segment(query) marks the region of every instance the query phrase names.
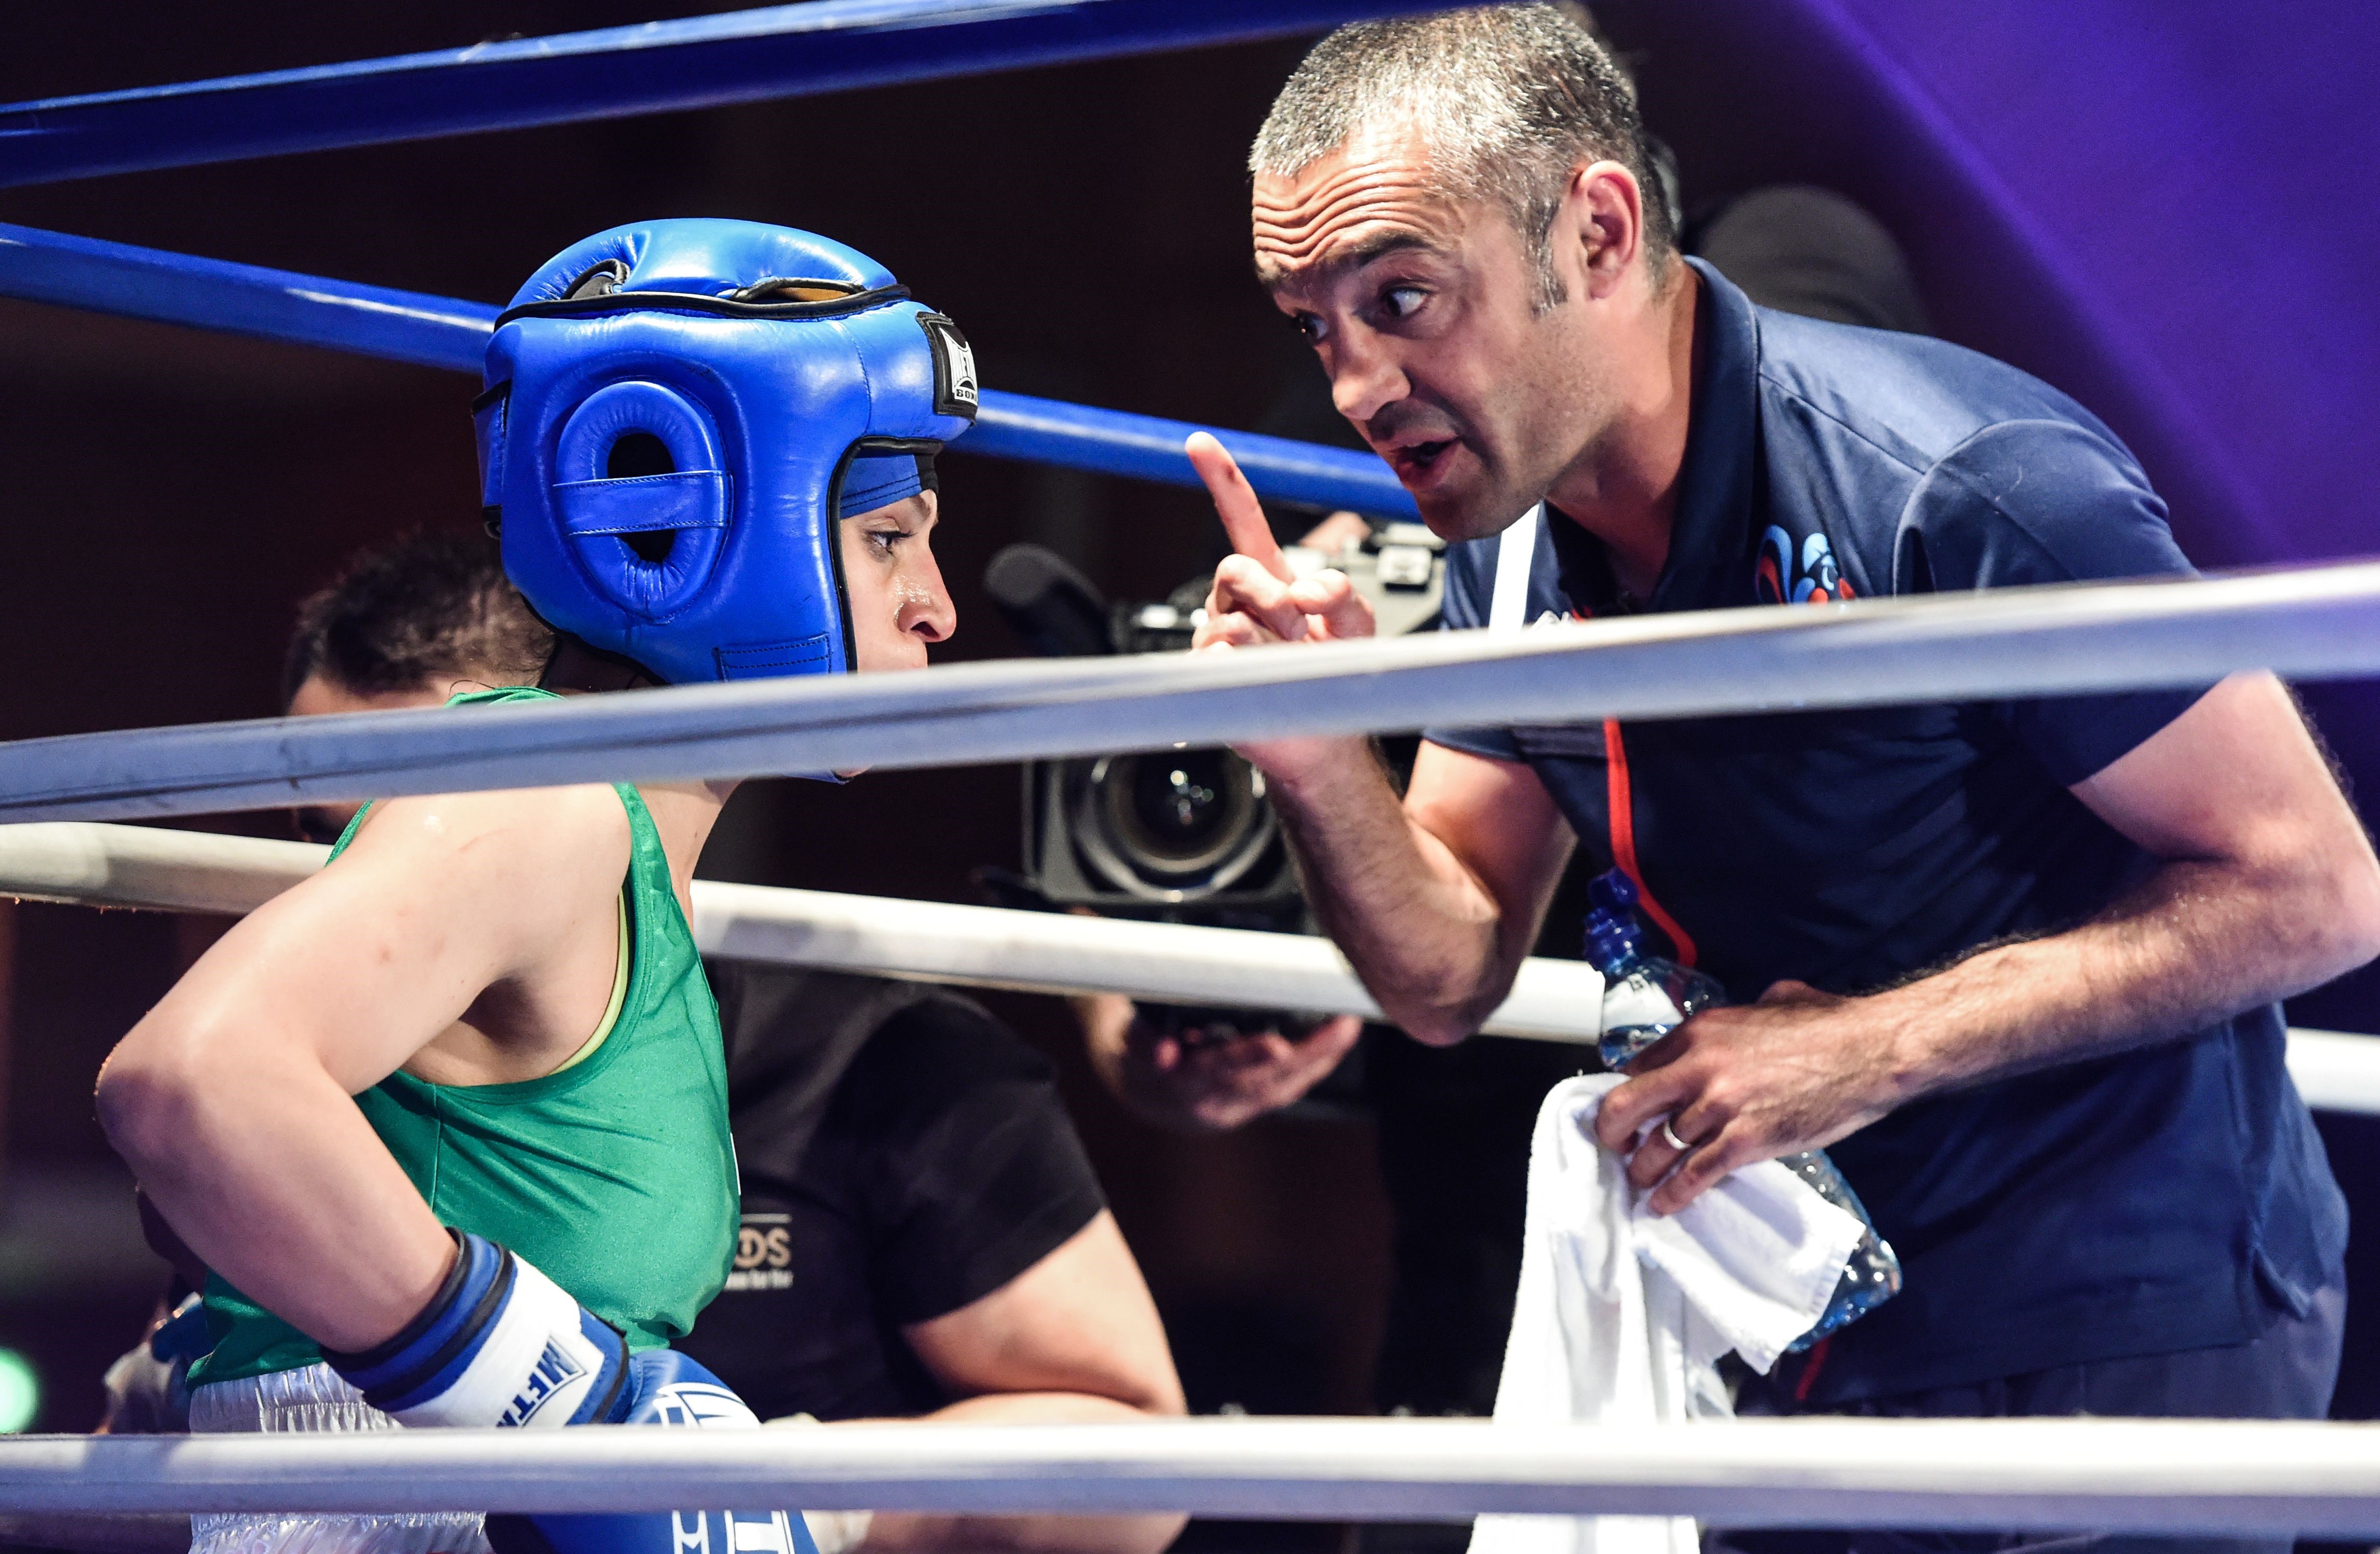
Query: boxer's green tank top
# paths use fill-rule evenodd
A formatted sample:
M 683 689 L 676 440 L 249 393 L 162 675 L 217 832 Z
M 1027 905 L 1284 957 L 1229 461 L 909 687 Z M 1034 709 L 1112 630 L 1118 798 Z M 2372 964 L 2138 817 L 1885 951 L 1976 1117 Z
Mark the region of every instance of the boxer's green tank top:
M 614 784 L 630 820 L 633 852 L 623 891 L 628 971 L 610 1028 L 568 1065 L 536 1080 L 474 1087 L 438 1086 L 398 1072 L 356 1098 L 360 1110 L 443 1224 L 476 1232 L 514 1249 L 625 1335 L 632 1351 L 663 1346 L 682 1335 L 723 1284 L 735 1254 L 739 1207 L 720 1024 L 692 935 L 674 891 L 668 859 L 651 818 L 634 785 Z M 204 1295 L 215 1347 L 190 1373 L 193 1385 L 298 1368 L 320 1360 L 318 1345 L 214 1277 Z M 519 688 L 459 695 L 449 706 L 546 697 L 550 693 Z M 355 834 L 361 812 L 331 855 L 334 860 Z

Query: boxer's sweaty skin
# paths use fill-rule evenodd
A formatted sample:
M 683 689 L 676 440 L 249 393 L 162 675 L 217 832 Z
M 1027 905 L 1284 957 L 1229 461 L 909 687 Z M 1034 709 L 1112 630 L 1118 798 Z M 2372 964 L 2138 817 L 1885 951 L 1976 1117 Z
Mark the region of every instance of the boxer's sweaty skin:
M 608 998 L 618 950 L 614 902 L 629 861 L 628 821 L 608 786 L 391 800 L 339 861 L 237 923 L 119 1046 L 100 1078 L 102 1120 L 164 1217 L 208 1266 L 318 1342 L 343 1350 L 366 1350 L 398 1331 L 437 1290 L 454 1254 L 443 1226 L 351 1099 L 411 1062 L 442 1083 L 501 1083 L 551 1071 L 590 1035 Z
M 929 544 L 939 519 L 939 494 L 929 490 L 897 504 L 841 520 L 845 586 L 850 594 L 854 631 L 863 666 L 870 669 L 925 668 L 929 645 L 946 639 L 955 628 L 955 614 Z

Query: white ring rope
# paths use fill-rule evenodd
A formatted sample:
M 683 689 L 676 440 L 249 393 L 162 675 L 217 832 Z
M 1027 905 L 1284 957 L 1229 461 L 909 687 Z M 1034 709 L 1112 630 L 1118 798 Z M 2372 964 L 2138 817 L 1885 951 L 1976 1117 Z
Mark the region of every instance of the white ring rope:
M 1380 1017 L 1378 1006 L 1330 941 L 1310 936 L 1113 919 L 696 880 L 691 925 L 702 953 L 736 960 L 817 966 L 926 981 L 1044 993 L 1115 992 L 1162 1002 Z M 311 844 L 131 826 L 56 822 L 0 827 L 0 895 L 97 906 L 244 914 L 321 868 L 329 849 Z M 1534 958 L 1524 963 L 1512 995 L 1483 1027 L 1490 1034 L 1591 1044 L 1598 1035 L 1602 978 L 1584 963 Z
M 1640 1427 L 1528 1427 L 1451 1420 L 1208 1420 L 1003 1427 L 904 1424 L 827 1430 L 687 1431 L 593 1427 L 562 1431 L 402 1431 L 343 1437 L 285 1434 L 168 1438 L 22 1438 L 0 1441 L 0 1510 L 22 1512 L 210 1511 L 382 1512 L 455 1510 L 620 1512 L 732 1505 L 978 1513 L 1181 1512 L 1223 1517 L 1451 1521 L 1486 1512 L 1692 1515 L 1718 1524 L 2097 1530 L 2232 1536 L 2279 1532 L 2340 1538 L 2380 1536 L 2380 1426 L 2301 1422 L 1811 1419 Z
M 1099 918 L 696 880 L 691 925 L 702 952 L 727 959 L 820 966 L 916 980 L 1046 993 L 1116 992 L 1149 1001 L 1378 1017 L 1379 1010 L 1328 941 L 1299 935 Z M 63 822 L 0 827 L 0 895 L 89 905 L 244 914 L 318 869 L 328 851 L 316 845 L 141 827 Z M 1482 1026 L 1484 1034 L 1588 1045 L 1600 1034 L 1601 977 L 1584 963 L 1533 957 L 1524 962 L 1511 995 Z M 2306 1102 L 2318 1110 L 2380 1114 L 2380 1038 L 2293 1028 L 2287 1061 Z
M 2197 580 L 2057 587 L 1803 608 L 1764 607 L 1237 652 L 969 663 L 900 674 L 771 679 L 477 710 L 466 718 L 438 709 L 127 731 L 0 744 L 0 820 L 127 819 L 594 780 L 664 781 L 838 769 L 957 765 L 1286 736 L 1466 724 L 1687 717 L 1789 709 L 1950 701 L 2201 684 L 2242 668 L 2308 677 L 2380 674 L 2380 562 Z

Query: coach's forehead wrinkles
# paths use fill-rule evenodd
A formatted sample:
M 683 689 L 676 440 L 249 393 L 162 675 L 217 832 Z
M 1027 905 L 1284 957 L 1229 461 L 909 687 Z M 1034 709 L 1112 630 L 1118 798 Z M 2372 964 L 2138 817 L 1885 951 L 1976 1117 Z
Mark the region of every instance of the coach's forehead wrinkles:
M 1400 246 L 1428 246 L 1452 237 L 1461 223 L 1436 184 L 1428 158 L 1416 136 L 1366 136 L 1289 176 L 1257 175 L 1252 188 L 1252 229 L 1258 278 L 1273 289 L 1368 260 Z

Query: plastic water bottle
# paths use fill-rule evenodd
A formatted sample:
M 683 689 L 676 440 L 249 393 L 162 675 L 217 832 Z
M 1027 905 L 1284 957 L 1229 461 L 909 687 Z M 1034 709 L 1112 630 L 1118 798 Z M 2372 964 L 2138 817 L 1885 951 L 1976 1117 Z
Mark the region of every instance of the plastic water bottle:
M 1643 951 L 1636 910 L 1639 893 L 1633 880 L 1616 868 L 1597 878 L 1589 886 L 1591 909 L 1585 923 L 1585 955 L 1606 977 L 1599 1051 L 1606 1068 L 1617 1072 L 1668 1032 L 1699 1012 L 1730 1002 L 1723 987 L 1707 975 Z M 1813 1329 L 1787 1347 L 1789 1352 L 1803 1351 L 1888 1299 L 1900 1289 L 1901 1271 L 1895 1253 L 1878 1234 L 1855 1193 L 1822 1150 L 1782 1157 L 1779 1160 L 1828 1201 L 1858 1217 L 1864 1230 L 1823 1314 Z

